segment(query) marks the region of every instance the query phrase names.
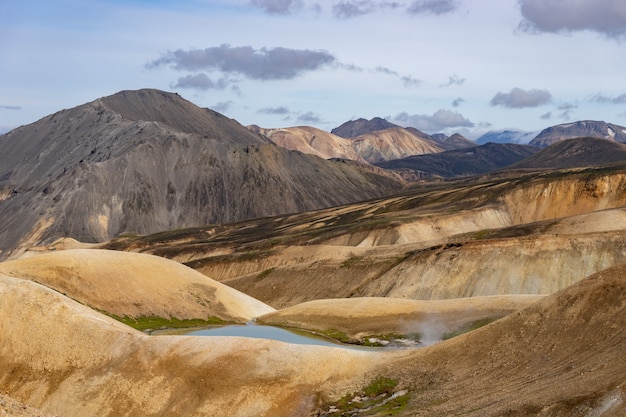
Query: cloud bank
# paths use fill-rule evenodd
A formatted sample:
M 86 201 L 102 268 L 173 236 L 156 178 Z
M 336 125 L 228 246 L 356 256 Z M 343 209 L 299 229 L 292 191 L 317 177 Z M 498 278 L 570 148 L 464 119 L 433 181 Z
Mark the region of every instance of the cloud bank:
M 518 0 L 519 5 L 523 18 L 519 26 L 523 31 L 540 33 L 545 32 L 555 33 L 581 31 L 587 30 L 597 32 L 613 38 L 626 38 L 626 2 L 622 0 Z
M 326 51 L 317 51 L 305 49 L 292 49 L 280 47 L 255 49 L 250 46 L 233 47 L 228 44 L 222 44 L 221 46 L 202 49 L 168 51 L 159 58 L 147 64 L 146 68 L 156 68 L 167 66 L 183 71 L 219 71 L 226 74 L 241 75 L 250 79 L 259 80 L 280 80 L 293 79 L 309 71 L 313 71 L 335 62 L 335 58 Z
M 459 6 L 459 2 L 456 0 L 421 0 L 419 1 L 414 1 L 408 9 L 408 13 L 415 15 L 417 14 L 436 15 L 441 15 L 449 13 L 456 11 Z
M 440 109 L 432 115 L 415 114 L 411 115 L 405 112 L 402 112 L 391 118 L 386 118 L 395 123 L 406 126 L 411 126 L 428 133 L 438 132 L 448 128 L 473 127 L 476 125 L 459 113 L 450 110 Z
M 600 95 L 600 94 L 593 96 L 590 100 L 590 101 L 598 103 L 607 104 L 626 104 L 626 93 L 620 95 L 612 97 L 610 96 Z
M 268 14 L 279 15 L 289 15 L 294 14 L 298 12 L 303 9 L 304 4 L 302 0 L 251 0 L 249 4 L 251 7 L 260 9 L 261 10 Z
M 508 93 L 498 92 L 490 101 L 491 106 L 500 106 L 510 108 L 518 108 L 536 107 L 551 102 L 552 96 L 548 90 L 541 90 L 537 89 L 525 90 L 515 87 Z

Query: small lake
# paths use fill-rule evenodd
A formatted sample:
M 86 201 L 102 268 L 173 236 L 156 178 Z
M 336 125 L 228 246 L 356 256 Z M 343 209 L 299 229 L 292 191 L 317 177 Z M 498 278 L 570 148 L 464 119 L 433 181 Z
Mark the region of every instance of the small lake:
M 381 348 L 361 346 L 336 342 L 308 332 L 287 330 L 282 328 L 271 326 L 250 324 L 244 325 L 232 325 L 198 329 L 177 329 L 164 331 L 155 333 L 161 335 L 211 336 L 228 336 L 243 337 L 275 340 L 288 343 L 297 344 L 348 348 L 348 349 L 371 350 L 381 349 Z

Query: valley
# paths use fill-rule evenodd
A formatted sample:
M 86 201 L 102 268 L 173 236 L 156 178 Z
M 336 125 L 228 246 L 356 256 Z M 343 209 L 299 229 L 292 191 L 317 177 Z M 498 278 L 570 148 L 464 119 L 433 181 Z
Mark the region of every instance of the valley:
M 307 127 L 272 129 L 241 125 L 210 110 L 198 108 L 174 94 L 150 90 L 124 92 L 60 112 L 0 137 L 0 145 L 11 152 L 0 156 L 0 335 L 0 415 L 19 416 L 303 416 L 623 416 L 626 403 L 626 165 L 621 142 L 587 137 L 559 140 L 544 148 L 509 144 L 470 146 L 463 137 L 439 138 L 392 126 L 381 119 L 350 121 L 330 133 Z M 311 332 L 338 343 L 332 347 L 237 336 L 190 336 L 170 330 L 247 324 Z M 395 347 L 369 349 L 346 349 L 341 344 Z M 401 162 L 416 166 L 386 169 L 384 165 Z M 500 160 L 507 148 L 517 156 Z M 592 124 L 571 124 L 579 130 Z M 404 339 L 410 347 L 393 345 Z

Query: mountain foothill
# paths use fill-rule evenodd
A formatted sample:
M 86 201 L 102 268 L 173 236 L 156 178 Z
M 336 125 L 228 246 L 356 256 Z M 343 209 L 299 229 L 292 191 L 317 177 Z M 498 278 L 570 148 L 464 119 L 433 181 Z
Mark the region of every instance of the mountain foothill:
M 540 132 L 492 131 L 473 141 L 458 134 L 429 134 L 378 118 L 350 120 L 328 132 L 311 126 L 277 127 L 245 126 L 213 110 L 198 107 L 177 94 L 151 89 L 121 92 L 57 112 L 0 136 L 0 415 L 27 417 L 177 415 L 240 417 L 423 416 L 574 416 L 623 417 L 626 407 L 626 127 L 589 119 L 549 127 Z M 188 330 L 218 326 L 273 326 L 330 343 L 332 347 L 244 337 L 187 335 Z

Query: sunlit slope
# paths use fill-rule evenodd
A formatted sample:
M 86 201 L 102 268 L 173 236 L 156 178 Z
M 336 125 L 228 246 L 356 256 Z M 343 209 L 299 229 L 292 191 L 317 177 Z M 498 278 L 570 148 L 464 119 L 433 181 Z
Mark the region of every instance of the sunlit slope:
M 362 296 L 433 299 L 510 294 L 550 294 L 591 274 L 626 260 L 626 177 L 623 167 L 519 174 L 509 178 L 434 184 L 394 197 L 284 217 L 267 218 L 238 224 L 178 231 L 112 242 L 110 248 L 148 252 L 183 262 L 210 277 L 240 290 L 279 309 L 313 299 Z
M 598 273 L 529 307 L 475 331 L 416 352 L 410 357 L 388 367 L 419 390 L 412 399 L 409 410 L 403 415 L 431 417 L 457 415 L 482 417 L 495 416 L 567 416 L 580 415 L 614 417 L 623 416 L 626 405 L 626 266 L 623 264 Z
M 381 297 L 372 297 L 316 300 L 303 303 L 261 316 L 257 319 L 258 323 L 298 328 L 322 332 L 337 331 L 357 340 L 365 336 L 395 334 L 418 334 L 421 341 L 426 343 L 441 339 L 444 335 L 453 333 L 480 321 L 484 322 L 498 319 L 528 306 L 543 298 L 543 296 L 523 295 L 504 295 L 498 296 L 440 300 L 416 300 Z
M 0 345 L 0 390 L 29 405 L 62 416 L 162 416 L 181 415 L 234 417 L 306 415 L 317 404 L 319 396 L 347 390 L 367 379 L 368 375 L 381 360 L 373 354 L 340 349 L 286 344 L 274 341 L 236 338 L 210 338 L 175 336 L 147 336 L 126 326 L 35 282 L 0 275 L 0 327 L 2 334 Z
M 49 253 L 29 258 L 0 263 L 0 273 L 16 277 L 29 279 L 54 289 L 92 308 L 121 317 L 128 316 L 133 318 L 152 317 L 187 319 L 206 319 L 210 317 L 231 321 L 245 321 L 274 309 L 244 294 L 230 288 L 176 262 L 150 255 L 91 249 L 77 249 Z

